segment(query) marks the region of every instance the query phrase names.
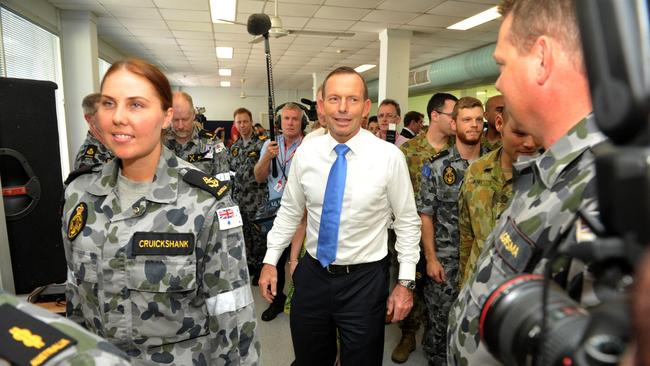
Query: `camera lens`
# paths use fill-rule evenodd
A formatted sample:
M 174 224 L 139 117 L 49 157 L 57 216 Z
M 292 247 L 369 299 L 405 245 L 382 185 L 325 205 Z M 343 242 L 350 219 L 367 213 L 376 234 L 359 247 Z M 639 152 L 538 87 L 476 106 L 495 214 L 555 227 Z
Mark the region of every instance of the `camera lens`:
M 488 349 L 494 356 L 506 365 L 561 365 L 568 361 L 579 345 L 589 320 L 588 313 L 565 294 L 561 288 L 551 281 L 548 293 L 546 313 L 546 333 L 542 350 L 539 344 L 541 332 L 544 281 L 542 276 L 531 274 L 522 274 L 508 280 L 491 293 L 482 309 L 479 326 L 480 334 Z

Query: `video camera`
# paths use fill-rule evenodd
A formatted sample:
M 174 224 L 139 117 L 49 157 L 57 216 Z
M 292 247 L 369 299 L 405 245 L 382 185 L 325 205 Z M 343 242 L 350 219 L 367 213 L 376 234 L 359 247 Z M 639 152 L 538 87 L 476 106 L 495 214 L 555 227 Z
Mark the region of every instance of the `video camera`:
M 596 120 L 600 129 L 611 139 L 611 143 L 600 146 L 595 150 L 600 222 L 583 213 L 581 218 L 596 236 L 595 240 L 561 251 L 554 248 L 555 253 L 547 253 L 546 258 L 564 256 L 578 259 L 587 264 L 594 277 L 594 289 L 601 303 L 588 309 L 574 301 L 569 293 L 549 279 L 551 273 L 549 264 L 545 275 L 522 274 L 508 280 L 492 292 L 482 308 L 479 327 L 481 338 L 492 354 L 506 365 L 617 365 L 631 337 L 630 290 L 638 261 L 650 239 L 650 168 L 650 17 L 647 0 L 576 0 L 577 13 Z

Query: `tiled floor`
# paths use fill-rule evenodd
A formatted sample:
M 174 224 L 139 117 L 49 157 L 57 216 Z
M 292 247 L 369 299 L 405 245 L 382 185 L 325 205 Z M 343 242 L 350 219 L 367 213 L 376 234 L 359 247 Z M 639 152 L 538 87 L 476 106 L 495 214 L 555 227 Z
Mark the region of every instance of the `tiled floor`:
M 265 322 L 260 320 L 261 313 L 266 309 L 268 305 L 260 295 L 258 287 L 252 287 L 255 300 L 259 331 L 262 348 L 261 352 L 262 358 L 262 362 L 264 366 L 289 366 L 294 359 L 289 326 L 289 317 L 285 314 L 280 314 L 277 318 L 270 322 Z M 386 326 L 386 331 L 384 351 L 384 359 L 383 364 L 388 366 L 396 364 L 391 361 L 390 355 L 394 347 L 399 340 L 401 333 L 396 323 Z M 406 363 L 400 364 L 407 366 L 426 366 L 426 360 L 419 344 L 418 347 L 411 355 L 409 359 Z M 421 331 L 418 337 L 418 342 L 420 341 Z

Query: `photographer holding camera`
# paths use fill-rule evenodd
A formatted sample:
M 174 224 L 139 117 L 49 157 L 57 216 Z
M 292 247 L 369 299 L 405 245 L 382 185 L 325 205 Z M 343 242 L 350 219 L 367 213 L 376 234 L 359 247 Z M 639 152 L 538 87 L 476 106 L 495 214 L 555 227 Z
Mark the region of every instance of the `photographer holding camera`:
M 574 0 L 541 1 L 535 0 L 504 0 L 498 9 L 504 18 L 500 28 L 494 57 L 500 68 L 500 75 L 495 86 L 503 93 L 506 105 L 514 119 L 520 121 L 523 128 L 543 144 L 544 151 L 539 157 L 518 162 L 515 167 L 518 176 L 513 187 L 514 194 L 510 206 L 504 211 L 487 240 L 485 248 L 477 262 L 476 271 L 459 295 L 449 314 L 448 338 L 449 342 L 448 364 L 481 365 L 500 364 L 487 352 L 478 335 L 479 316 L 489 294 L 514 274 L 525 272 L 542 273 L 545 261 L 541 253 L 550 246 L 565 247 L 575 245 L 585 233 L 576 216 L 579 210 L 597 219 L 598 215 L 593 147 L 606 139 L 597 129 L 592 112 L 592 105 L 576 16 Z M 567 263 L 560 271 L 569 271 Z

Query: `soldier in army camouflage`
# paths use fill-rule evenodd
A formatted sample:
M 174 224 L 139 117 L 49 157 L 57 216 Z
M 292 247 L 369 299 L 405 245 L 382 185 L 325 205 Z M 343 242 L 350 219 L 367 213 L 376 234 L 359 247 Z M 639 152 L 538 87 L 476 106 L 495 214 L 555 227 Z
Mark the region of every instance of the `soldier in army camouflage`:
M 173 115 L 171 89 L 165 76 L 153 66 L 136 58 L 114 63 L 104 77 L 98 119 L 101 130 L 116 159 L 88 174 L 77 176 L 65 190 L 62 229 L 69 274 L 67 284 L 67 313 L 70 318 L 111 342 L 139 362 L 176 365 L 259 365 L 259 347 L 253 301 L 241 228 L 242 223 L 238 208 L 231 200 L 228 184 L 197 170 L 190 164 L 178 158 L 160 143 L 160 135 L 170 122 Z
M 173 102 L 174 114 L 171 127 L 165 138 L 165 145 L 175 153 L 180 158 L 191 163 L 200 170 L 215 177 L 224 178 L 229 171 L 228 160 L 228 152 L 224 144 L 218 139 L 214 133 L 200 128 L 194 123 L 195 115 L 195 111 L 192 99 L 190 95 L 184 92 L 175 92 L 173 98 Z
M 420 194 L 417 200 L 417 209 L 422 220 L 422 243 L 427 265 L 427 278 L 424 294 L 428 317 L 428 326 L 425 332 L 423 343 L 429 365 L 446 365 L 446 352 L 447 348 L 446 335 L 448 311 L 457 294 L 457 284 L 459 253 L 458 212 L 458 196 L 465 172 L 471 161 L 476 160 L 485 152 L 479 143 L 482 131 L 483 115 L 482 104 L 477 98 L 463 97 L 455 105 L 452 114 L 452 128 L 456 130 L 455 145 L 437 154 L 423 167 Z
M 24 302 L 9 294 L 0 291 L 0 334 L 13 334 L 9 342 L 0 342 L 0 365 L 3 361 L 10 361 L 14 364 L 20 364 L 24 360 L 33 359 L 46 350 L 61 350 L 53 353 L 48 357 L 42 356 L 43 366 L 67 366 L 71 365 L 88 366 L 102 365 L 121 366 L 132 365 L 127 356 L 117 348 L 105 340 L 91 333 L 69 320 L 37 306 Z M 44 342 L 41 344 L 30 344 L 27 337 L 21 337 L 17 331 L 27 335 L 37 342 Z M 65 344 L 67 349 L 58 345 Z M 52 342 L 48 342 L 48 338 L 52 338 Z M 22 354 L 26 358 L 19 358 Z M 3 327 L 8 325 L 9 329 Z
M 441 126 L 453 111 L 457 98 L 451 94 L 443 93 L 435 93 L 430 99 L 427 106 L 430 124 L 426 132 L 418 135 L 400 146 L 400 150 L 404 153 L 408 166 L 410 178 L 416 199 L 419 195 L 423 165 L 426 160 L 452 145 L 455 138 L 446 133 Z M 391 359 L 397 363 L 402 363 L 407 361 L 411 352 L 416 349 L 415 333 L 419 330 L 421 321 L 425 321 L 425 308 L 421 285 L 414 292 L 414 304 L 411 311 L 404 320 L 399 323 L 402 334 L 399 342 L 391 354 Z M 422 276 L 427 274 L 417 272 L 415 277 Z
M 500 134 L 496 127 L 496 122 L 497 116 L 501 115 L 504 108 L 504 101 L 502 95 L 496 95 L 489 98 L 486 102 L 484 116 L 487 123 L 487 129 L 485 130 L 481 139 L 481 145 L 489 151 L 493 151 L 501 146 L 502 143 Z
M 101 96 L 98 92 L 86 96 L 82 102 L 82 108 L 84 112 L 84 118 L 88 124 L 88 130 L 86 138 L 80 147 L 75 157 L 73 168 L 74 170 L 79 169 L 82 165 L 91 166 L 109 161 L 113 158 L 113 155 L 99 139 L 101 135 L 96 125 L 96 120 L 97 104 Z
M 502 146 L 482 157 L 470 165 L 465 175 L 459 198 L 459 223 L 460 245 L 459 280 L 459 289 L 464 284 L 468 277 L 472 274 L 476 261 L 484 246 L 485 241 L 492 230 L 497 219 L 506 207 L 512 195 L 512 165 L 520 155 L 529 156 L 538 153 L 539 145 L 532 136 L 521 129 L 518 122 L 512 119 L 505 109 L 496 117 L 495 126 L 501 136 Z
M 251 112 L 245 108 L 239 108 L 234 111 L 233 117 L 235 126 L 239 132 L 240 137 L 230 148 L 228 159 L 230 170 L 235 173 L 233 184 L 233 198 L 240 208 L 244 224 L 243 229 L 246 247 L 249 273 L 256 279 L 262 266 L 262 260 L 266 250 L 266 238 L 261 232 L 260 228 L 252 222 L 257 210 L 266 202 L 268 195 L 266 183 L 257 183 L 254 174 L 254 168 L 260 157 L 260 151 L 267 138 L 263 135 L 259 136 L 253 133 Z
M 536 158 L 520 159 L 515 165 L 516 175 L 511 203 L 498 220 L 477 261 L 476 268 L 460 293 L 450 312 L 448 335 L 449 343 L 448 361 L 450 365 L 490 365 L 499 363 L 488 354 L 478 335 L 479 315 L 489 294 L 511 276 L 524 272 L 543 273 L 546 261 L 539 261 L 539 253 L 552 245 L 567 250 L 587 234 L 577 215 L 578 211 L 598 221 L 598 214 L 593 147 L 606 139 L 597 129 L 591 112 L 592 108 L 573 0 L 542 2 L 535 0 L 519 0 L 503 2 L 499 9 L 504 18 L 500 28 L 494 58 L 501 67 L 501 74 L 495 86 L 504 94 L 505 103 L 513 118 L 543 145 L 544 152 Z M 567 284 L 575 281 L 568 273 L 576 273 L 572 265 L 562 267 Z

